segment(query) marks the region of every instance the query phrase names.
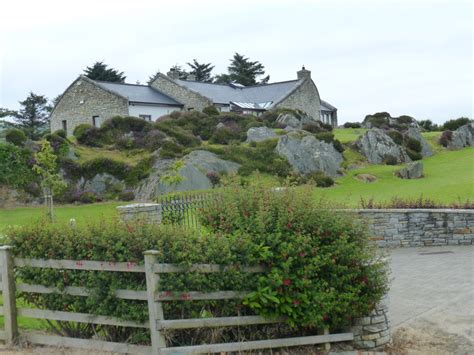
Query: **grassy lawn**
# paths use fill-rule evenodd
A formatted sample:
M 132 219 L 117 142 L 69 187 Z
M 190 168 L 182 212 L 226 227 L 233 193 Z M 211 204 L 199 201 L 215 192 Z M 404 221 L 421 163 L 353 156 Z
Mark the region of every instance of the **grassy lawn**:
M 421 179 L 406 180 L 398 178 L 392 174 L 401 167 L 397 166 L 372 165 L 356 170 L 349 170 L 346 175 L 338 179 L 336 186 L 324 189 L 316 188 L 314 193 L 315 197 L 324 197 L 332 201 L 346 204 L 352 207 L 356 207 L 361 198 L 368 199 L 373 198 L 377 201 L 387 201 L 394 197 L 414 199 L 420 196 L 442 202 L 454 202 L 460 200 L 467 200 L 474 201 L 474 147 L 454 151 L 439 151 L 434 156 L 423 159 L 425 177 Z M 365 183 L 356 179 L 355 175 L 363 173 L 374 175 L 379 179 L 372 183 Z
M 367 129 L 361 128 L 337 128 L 333 130 L 333 131 L 335 139 L 337 139 L 342 143 L 347 143 L 351 142 L 356 141 L 359 136 L 363 134 L 367 131 Z
M 75 217 L 77 224 L 83 224 L 94 221 L 98 221 L 104 218 L 116 215 L 116 206 L 128 204 L 125 202 L 110 202 L 108 203 L 102 203 L 82 205 L 69 205 L 55 206 L 55 214 L 57 222 L 66 222 Z M 25 225 L 40 220 L 45 217 L 45 209 L 42 207 L 20 207 L 22 208 L 6 209 L 0 209 L 0 233 L 5 231 L 8 226 L 21 225 Z
M 75 145 L 74 149 L 78 156 L 78 160 L 80 163 L 97 158 L 107 158 L 126 163 L 130 165 L 135 165 L 141 160 L 148 157 L 150 153 L 142 150 L 138 151 L 134 151 L 120 150 L 100 148 L 90 147 L 82 145 Z

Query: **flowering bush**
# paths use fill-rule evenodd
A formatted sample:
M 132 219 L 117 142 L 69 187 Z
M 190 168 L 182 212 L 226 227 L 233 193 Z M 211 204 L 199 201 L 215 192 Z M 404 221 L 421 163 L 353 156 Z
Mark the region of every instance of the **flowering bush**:
M 362 224 L 345 215 L 335 213 L 314 202 L 311 191 L 305 189 L 297 190 L 289 188 L 279 192 L 261 187 L 243 189 L 237 186 L 232 186 L 225 190 L 215 204 L 211 204 L 202 210 L 202 222 L 215 233 L 226 238 L 251 239 L 254 246 L 258 248 L 258 261 L 268 267 L 269 272 L 259 277 L 257 290 L 248 295 L 244 303 L 261 315 L 272 317 L 285 316 L 291 326 L 322 328 L 324 327 L 339 328 L 350 325 L 352 318 L 367 314 L 387 290 L 387 277 L 384 262 L 378 259 L 374 250 L 369 244 L 367 233 Z

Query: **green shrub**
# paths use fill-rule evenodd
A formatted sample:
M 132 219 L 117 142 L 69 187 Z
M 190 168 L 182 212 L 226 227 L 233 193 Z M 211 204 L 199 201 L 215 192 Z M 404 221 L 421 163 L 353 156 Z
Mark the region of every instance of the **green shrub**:
M 105 173 L 112 175 L 118 179 L 123 180 L 127 179 L 131 169 L 130 166 L 123 162 L 103 157 L 99 157 L 85 162 L 82 164 L 81 169 L 82 176 L 83 176 L 87 179 L 92 179 L 95 175 Z
M 415 122 L 416 121 L 413 117 L 406 115 L 402 115 L 397 118 L 397 122 L 402 125 L 409 125 Z
M 302 128 L 304 130 L 313 133 L 318 133 L 326 131 L 319 123 L 314 122 L 310 122 L 303 125 Z
M 387 165 L 397 165 L 398 163 L 398 161 L 396 157 L 392 155 L 388 154 L 387 153 L 384 157 L 382 162 Z
M 387 132 L 387 135 L 391 137 L 394 142 L 398 145 L 402 145 L 403 143 L 404 138 L 403 134 L 398 131 L 394 130 L 391 130 Z
M 414 161 L 421 160 L 423 157 L 421 153 L 408 148 L 406 148 L 406 152 L 410 159 Z
M 6 141 L 20 147 L 26 142 L 27 138 L 26 134 L 21 130 L 15 128 L 11 128 L 6 131 L 5 136 Z
M 118 199 L 122 201 L 131 201 L 135 199 L 135 195 L 134 192 L 129 190 L 130 191 L 123 191 L 120 193 L 119 194 Z
M 347 122 L 343 124 L 344 128 L 361 128 L 361 123 L 357 122 Z
M 58 130 L 56 130 L 56 131 L 52 133 L 55 134 L 65 139 L 67 139 L 67 134 L 65 130 L 61 129 Z
M 368 234 L 362 222 L 358 223 L 343 213 L 336 213 L 315 202 L 312 191 L 307 189 L 294 190 L 290 188 L 277 192 L 261 187 L 255 188 L 232 186 L 223 191 L 221 196 L 215 203 L 203 208 L 201 222 L 224 239 L 237 235 L 244 239 L 249 236 L 258 248 L 260 262 L 269 267 L 270 271 L 261 275 L 258 279 L 258 289 L 250 294 L 244 299 L 244 303 L 261 315 L 268 317 L 287 317 L 288 323 L 296 327 L 306 327 L 340 329 L 350 325 L 353 318 L 367 314 L 387 291 L 387 281 L 386 266 L 377 255 L 376 249 L 370 247 Z
M 453 132 L 449 130 L 445 130 L 447 131 L 443 131 L 439 139 L 439 144 L 443 146 L 444 147 L 448 147 L 452 139 Z
M 341 142 L 339 140 L 335 139 L 333 142 L 333 145 L 336 150 L 341 153 L 343 153 L 345 149 L 345 148 Z
M 46 135 L 45 137 L 48 141 L 53 149 L 54 153 L 58 156 L 64 156 L 68 154 L 69 150 L 69 141 L 65 138 L 63 137 L 61 132 L 60 131 L 56 131 L 51 134 Z
M 219 115 L 220 113 L 218 109 L 215 106 L 211 105 L 212 106 L 207 106 L 201 111 L 207 115 L 212 116 Z
M 4 144 L 0 143 L 0 185 L 6 185 L 15 188 L 22 188 L 37 180 L 37 176 L 33 173 L 32 168 L 34 160 L 31 152 L 25 149 L 23 149 L 11 144 Z
M 323 141 L 327 143 L 332 143 L 334 140 L 334 134 L 330 132 L 323 132 L 315 134 L 316 139 Z
M 406 146 L 408 150 L 409 149 L 415 152 L 420 153 L 422 150 L 422 146 L 420 141 L 414 138 L 409 137 L 406 142 Z
M 228 145 L 230 142 L 235 141 L 239 141 L 240 139 L 240 134 L 232 131 L 232 130 L 226 127 L 223 127 L 216 130 L 209 140 L 209 142 L 213 144 L 217 144 Z
M 184 147 L 171 140 L 167 140 L 165 141 L 164 141 L 160 149 L 160 157 L 165 158 L 173 158 L 180 157 L 182 156 L 184 151 Z
M 79 195 L 78 201 L 82 203 L 87 204 L 98 202 L 99 200 L 98 196 L 93 192 L 87 191 L 83 192 Z
M 426 131 L 436 131 L 440 130 L 440 127 L 436 124 L 435 124 L 430 120 L 422 120 L 418 122 L 418 123 L 421 128 Z
M 150 175 L 155 159 L 152 155 L 150 157 L 140 160 L 134 167 L 130 168 L 125 180 L 128 184 L 132 185 L 136 185 L 142 180 L 146 178 Z
M 104 121 L 101 127 L 101 131 L 118 131 L 122 133 L 135 132 L 143 132 L 152 129 L 152 123 L 141 118 L 128 116 L 122 117 L 124 116 L 116 116 Z
M 165 133 L 169 136 L 176 139 L 178 143 L 185 147 L 195 147 L 200 145 L 200 140 L 192 134 L 193 133 L 179 126 L 174 124 L 172 120 L 161 120 L 155 123 L 155 127 Z
M 443 125 L 443 129 L 446 130 L 454 131 L 458 129 L 460 127 L 470 122 L 470 119 L 465 117 L 461 117 L 461 118 L 450 120 L 444 123 Z
M 304 177 L 306 181 L 306 183 L 313 182 L 316 186 L 321 187 L 328 187 L 333 186 L 335 182 L 334 181 L 331 177 L 326 175 L 323 171 L 318 171 L 308 174 L 307 173 Z
M 76 126 L 72 134 L 76 137 L 78 143 L 95 147 L 102 147 L 106 143 L 103 132 L 99 129 L 88 124 L 81 124 Z

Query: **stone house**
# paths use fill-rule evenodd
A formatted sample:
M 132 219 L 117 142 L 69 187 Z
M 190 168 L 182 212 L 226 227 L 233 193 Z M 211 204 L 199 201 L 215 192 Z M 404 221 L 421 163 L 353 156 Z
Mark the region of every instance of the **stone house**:
M 215 105 L 221 112 L 236 112 L 259 115 L 265 111 L 277 108 L 286 108 L 297 109 L 305 112 L 315 120 L 319 120 L 337 127 L 337 108 L 320 99 L 319 92 L 311 77 L 311 72 L 303 67 L 297 74 L 297 79 L 287 81 L 258 85 L 247 87 L 237 84 L 218 84 L 199 82 L 195 81 L 190 75 L 187 80 L 178 79 L 176 72 L 170 71 L 165 75 L 160 73 L 150 85 L 145 85 L 105 82 L 92 80 L 84 76 L 77 78 L 64 92 L 51 113 L 51 132 L 63 128 L 68 135 L 72 134 L 75 127 L 80 124 L 89 124 L 99 127 L 103 121 L 114 116 L 134 116 L 153 121 L 173 111 L 203 110 L 207 106 Z

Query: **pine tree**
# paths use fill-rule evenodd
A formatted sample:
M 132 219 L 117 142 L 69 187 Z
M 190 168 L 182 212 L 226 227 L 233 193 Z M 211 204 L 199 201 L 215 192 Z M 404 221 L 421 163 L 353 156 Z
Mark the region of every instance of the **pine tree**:
M 119 72 L 118 70 L 112 68 L 108 68 L 108 65 L 102 62 L 96 62 L 90 67 L 85 67 L 84 74 L 89 78 L 93 80 L 98 80 L 102 81 L 115 82 L 123 83 L 125 81 L 126 77 L 123 72 Z
M 49 114 L 51 110 L 51 107 L 48 103 L 48 99 L 42 95 L 37 95 L 32 92 L 29 95 L 24 101 L 20 101 L 21 108 L 19 112 L 12 111 L 15 122 L 17 127 L 23 130 L 28 137 L 34 140 L 38 139 L 49 123 Z
M 246 86 L 257 85 L 257 77 L 261 76 L 265 74 L 264 67 L 260 62 L 256 61 L 251 61 L 243 55 L 238 54 L 240 53 L 235 53 L 228 68 L 228 72 L 231 80 L 242 85 Z M 265 77 L 261 83 L 265 83 L 269 81 L 269 77 Z
M 191 69 L 192 70 L 188 73 L 194 75 L 196 81 L 205 82 L 212 82 L 213 80 L 211 73 L 214 68 L 214 66 L 210 63 L 200 63 L 195 59 L 193 59 L 193 63 L 189 63 L 189 61 L 187 64 Z

